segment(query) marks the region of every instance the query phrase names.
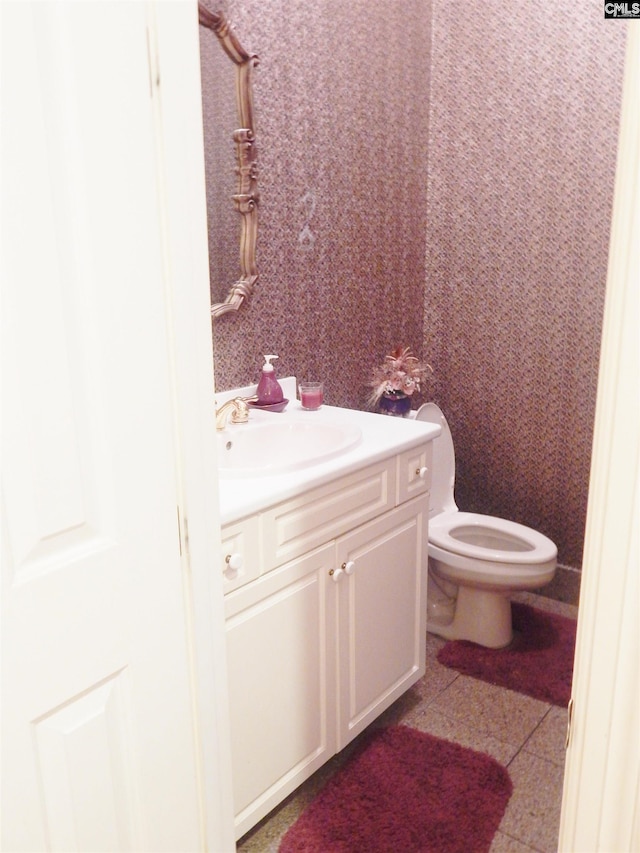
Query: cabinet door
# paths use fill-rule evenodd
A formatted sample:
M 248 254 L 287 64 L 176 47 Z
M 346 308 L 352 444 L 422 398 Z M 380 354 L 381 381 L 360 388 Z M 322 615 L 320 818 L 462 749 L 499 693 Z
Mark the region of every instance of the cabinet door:
M 351 573 L 342 574 L 336 584 L 338 599 L 339 720 L 338 749 L 343 747 L 425 673 L 425 666 L 427 533 L 428 513 L 428 497 L 419 497 L 346 535 L 337 542 L 337 560 Z
M 335 546 L 331 543 L 262 577 L 258 580 L 227 595 L 225 601 L 236 838 L 244 833 L 336 752 L 335 714 L 335 619 L 337 586 L 328 574 L 335 563 Z

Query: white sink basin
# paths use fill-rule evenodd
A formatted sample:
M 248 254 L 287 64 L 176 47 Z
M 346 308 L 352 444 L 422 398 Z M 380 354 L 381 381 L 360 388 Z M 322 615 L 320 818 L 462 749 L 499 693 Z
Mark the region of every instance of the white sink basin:
M 230 426 L 217 434 L 219 470 L 221 477 L 255 477 L 266 476 L 303 469 L 342 454 L 359 443 L 362 434 L 359 427 L 342 423 L 308 422 L 303 419 L 283 419 L 276 422 Z

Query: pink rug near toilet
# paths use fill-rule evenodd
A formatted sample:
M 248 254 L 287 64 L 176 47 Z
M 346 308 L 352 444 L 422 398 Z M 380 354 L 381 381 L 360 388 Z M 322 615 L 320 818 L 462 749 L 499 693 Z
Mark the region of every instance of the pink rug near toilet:
M 281 853 L 406 853 L 487 853 L 513 790 L 508 771 L 493 758 L 406 726 L 397 726 L 375 731 L 367 737 L 342 769 L 336 773 L 285 835 L 279 847 Z
M 512 602 L 512 620 L 514 631 L 514 639 L 508 647 L 500 649 L 490 649 L 468 641 L 457 640 L 447 642 L 439 652 L 437 658 L 440 663 L 462 673 L 558 706 L 567 706 L 570 698 L 575 648 L 576 621 L 556 614 L 552 614 L 524 604 Z

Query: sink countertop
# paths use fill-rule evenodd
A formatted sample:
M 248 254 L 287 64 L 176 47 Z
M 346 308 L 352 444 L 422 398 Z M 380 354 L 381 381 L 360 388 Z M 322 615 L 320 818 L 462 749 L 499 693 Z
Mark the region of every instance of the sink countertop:
M 305 411 L 295 397 L 295 379 L 280 380 L 289 403 L 285 411 L 281 413 L 264 412 L 251 408 L 249 424 L 273 423 L 280 419 L 301 421 L 352 424 L 361 430 L 362 436 L 358 444 L 338 456 L 308 466 L 302 469 L 264 476 L 232 476 L 219 478 L 220 512 L 222 525 L 238 520 L 379 461 L 418 446 L 438 436 L 441 427 L 409 418 L 396 418 L 373 413 L 324 405 L 317 411 Z M 247 396 L 255 386 L 216 395 L 219 406 L 236 392 Z M 235 432 L 243 429 L 244 425 L 227 425 L 225 432 L 231 440 Z

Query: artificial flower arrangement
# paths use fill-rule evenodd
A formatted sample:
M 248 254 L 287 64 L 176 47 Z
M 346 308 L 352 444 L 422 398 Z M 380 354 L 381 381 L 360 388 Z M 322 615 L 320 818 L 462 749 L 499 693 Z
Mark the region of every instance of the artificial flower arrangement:
M 421 383 L 425 383 L 428 373 L 433 371 L 430 365 L 419 361 L 411 352 L 409 347 L 398 347 L 385 357 L 384 363 L 374 369 L 372 379 L 369 385 L 373 389 L 369 399 L 370 404 L 374 406 L 378 404 L 383 396 L 408 397 L 421 390 Z

